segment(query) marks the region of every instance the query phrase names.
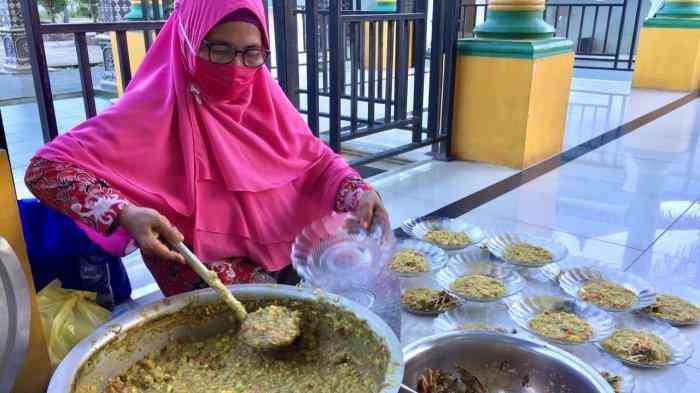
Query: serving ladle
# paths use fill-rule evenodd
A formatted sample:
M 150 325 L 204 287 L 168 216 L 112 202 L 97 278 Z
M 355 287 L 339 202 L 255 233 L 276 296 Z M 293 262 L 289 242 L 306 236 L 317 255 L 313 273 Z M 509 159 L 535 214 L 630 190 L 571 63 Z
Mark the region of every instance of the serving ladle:
M 260 350 L 273 350 L 290 346 L 301 335 L 301 319 L 297 311 L 292 311 L 284 307 L 272 305 L 260 309 L 252 313 L 248 313 L 243 304 L 233 296 L 219 278 L 217 273 L 206 268 L 199 259 L 183 242 L 172 245 L 182 255 L 189 266 L 221 297 L 224 302 L 233 312 L 236 319 L 240 324 L 240 332 L 241 338 L 247 345 Z

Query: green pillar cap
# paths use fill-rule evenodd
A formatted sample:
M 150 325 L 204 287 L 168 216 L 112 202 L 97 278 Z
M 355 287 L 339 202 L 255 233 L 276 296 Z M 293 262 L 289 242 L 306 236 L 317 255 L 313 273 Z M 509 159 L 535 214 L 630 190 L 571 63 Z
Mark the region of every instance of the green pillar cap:
M 130 21 L 139 20 L 144 20 L 144 18 L 142 6 L 140 0 L 138 3 L 134 1 L 131 2 L 131 7 L 129 12 L 125 17 L 125 19 Z
M 386 1 L 386 0 L 382 1 L 378 0 L 372 10 L 375 11 L 381 11 L 392 12 L 396 11 L 397 7 L 397 3 L 396 0 L 390 0 Z
M 492 39 L 515 40 L 536 40 L 553 38 L 555 31 L 554 27 L 545 22 L 543 18 L 543 12 L 539 10 L 535 11 L 488 10 L 487 14 L 486 21 L 475 28 L 474 31 L 477 38 Z
M 675 18 L 700 19 L 700 2 L 666 2 L 662 8 L 656 13 L 656 18 Z

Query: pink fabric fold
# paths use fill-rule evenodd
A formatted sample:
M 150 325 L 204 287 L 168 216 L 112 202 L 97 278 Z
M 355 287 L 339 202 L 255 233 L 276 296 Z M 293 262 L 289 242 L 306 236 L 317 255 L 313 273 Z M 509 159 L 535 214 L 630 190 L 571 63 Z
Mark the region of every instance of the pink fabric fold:
M 124 94 L 114 105 L 43 147 L 36 155 L 51 160 L 69 162 L 91 171 L 111 184 L 133 203 L 158 210 L 181 230 L 198 255 L 206 261 L 236 256 L 250 257 L 269 271 L 278 271 L 288 264 L 291 241 L 304 226 L 332 212 L 334 198 L 340 183 L 346 176 L 357 175 L 344 161 L 311 133 L 308 127 L 264 66 L 248 73 L 240 80 L 220 79 L 215 92 L 196 76 L 203 67 L 217 67 L 212 64 L 202 64 L 196 53 L 207 32 L 224 18 L 243 9 L 256 16 L 266 45 L 269 41 L 262 2 L 258 0 L 219 0 L 212 2 L 197 0 L 181 0 L 157 38 Z M 93 233 L 91 237 L 110 250 L 125 249 L 129 239 L 122 230 L 107 238 Z

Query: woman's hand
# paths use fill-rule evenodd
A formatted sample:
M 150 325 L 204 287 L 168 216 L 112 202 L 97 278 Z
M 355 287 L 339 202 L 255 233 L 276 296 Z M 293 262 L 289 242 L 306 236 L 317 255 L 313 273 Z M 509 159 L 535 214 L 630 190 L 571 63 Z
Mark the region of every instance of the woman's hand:
M 354 213 L 363 228 L 368 229 L 375 223 L 381 224 L 386 232 L 391 230 L 389 218 L 388 214 L 378 194 L 373 190 L 365 192 L 361 195 Z
M 152 209 L 128 205 L 119 214 L 117 218 L 119 224 L 132 235 L 144 255 L 174 262 L 184 263 L 184 258 L 177 252 L 170 249 L 169 245 L 179 243 L 183 241 L 184 237 L 166 218 L 156 211 Z

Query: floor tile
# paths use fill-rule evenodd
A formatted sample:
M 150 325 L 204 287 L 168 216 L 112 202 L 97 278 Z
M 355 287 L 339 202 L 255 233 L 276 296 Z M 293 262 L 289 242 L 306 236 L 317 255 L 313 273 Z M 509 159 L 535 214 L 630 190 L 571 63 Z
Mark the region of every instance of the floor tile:
M 508 168 L 486 164 L 471 162 L 447 162 L 431 161 L 407 170 L 386 174 L 375 179 L 370 179 L 370 183 L 381 193 L 386 192 L 401 195 L 408 195 L 428 202 L 431 212 L 489 186 L 517 172 Z
M 655 253 L 660 253 L 692 262 L 700 261 L 700 204 L 696 203 L 662 235 L 653 245 L 650 250 Z
M 588 177 L 578 177 L 576 170 L 567 172 L 561 169 L 545 175 L 522 186 L 478 208 L 476 212 L 484 212 L 497 216 L 579 235 L 642 250 L 650 246 L 661 233 L 693 203 L 689 200 L 670 198 L 660 195 L 644 194 L 627 188 L 636 185 L 628 183 L 624 178 L 602 180 Z M 650 178 L 638 178 L 648 183 Z M 671 202 L 675 208 L 669 208 Z

